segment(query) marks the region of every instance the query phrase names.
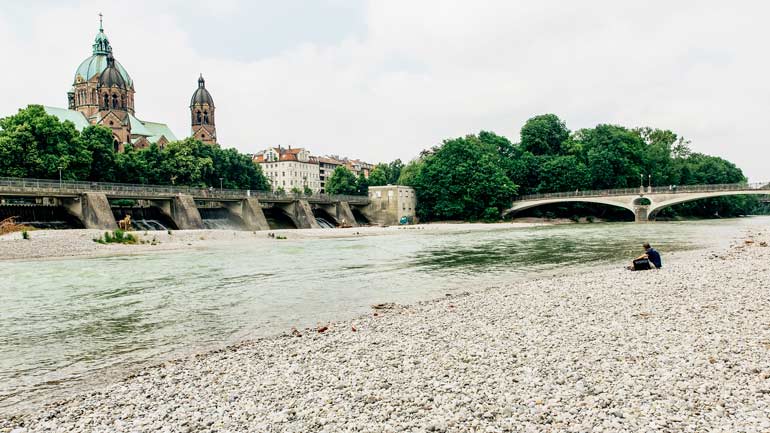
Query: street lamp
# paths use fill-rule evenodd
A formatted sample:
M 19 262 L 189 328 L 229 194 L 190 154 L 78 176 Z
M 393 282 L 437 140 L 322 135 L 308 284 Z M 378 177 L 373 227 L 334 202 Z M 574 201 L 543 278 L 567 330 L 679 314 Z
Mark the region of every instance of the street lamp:
M 648 177 L 648 193 L 652 193 L 651 178 L 651 174 L 649 174 Z
M 640 173 L 640 193 L 643 194 L 644 192 L 643 179 L 643 175 L 644 174 Z
M 223 188 L 223 178 L 221 177 L 219 178 L 220 182 L 220 192 L 222 192 Z
M 58 166 L 59 178 L 59 187 L 61 190 L 62 186 L 62 171 L 63 167 L 62 166 Z

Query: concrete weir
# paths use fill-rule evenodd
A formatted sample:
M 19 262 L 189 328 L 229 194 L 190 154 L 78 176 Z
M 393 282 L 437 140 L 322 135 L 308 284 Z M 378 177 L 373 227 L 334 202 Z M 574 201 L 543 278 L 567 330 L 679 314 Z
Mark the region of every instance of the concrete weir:
M 90 229 L 113 230 L 117 227 L 107 196 L 103 193 L 97 193 L 87 192 L 79 195 L 79 196 L 62 200 L 63 205 L 68 212 L 80 220 L 85 228 Z
M 238 219 L 246 230 L 269 230 L 270 228 L 258 199 L 253 197 L 243 200 L 232 202 L 223 202 L 222 204 L 228 211 L 233 218 Z
M 171 217 L 179 229 L 184 230 L 203 229 L 204 225 L 199 211 L 192 196 L 184 194 L 178 194 L 171 202 Z
M 346 225 L 344 226 L 358 227 L 358 223 L 356 222 L 355 217 L 348 202 L 344 201 L 341 201 L 337 203 L 314 205 L 321 209 L 334 219 L 336 224 L 341 226 Z

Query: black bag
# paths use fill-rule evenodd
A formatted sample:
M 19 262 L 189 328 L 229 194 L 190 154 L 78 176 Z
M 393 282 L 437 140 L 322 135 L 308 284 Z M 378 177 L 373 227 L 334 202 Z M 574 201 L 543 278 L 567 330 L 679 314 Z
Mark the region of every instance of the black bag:
M 642 259 L 635 259 L 633 262 L 634 269 L 635 271 L 644 270 L 650 270 L 651 268 L 649 260 L 645 258 L 640 258 Z

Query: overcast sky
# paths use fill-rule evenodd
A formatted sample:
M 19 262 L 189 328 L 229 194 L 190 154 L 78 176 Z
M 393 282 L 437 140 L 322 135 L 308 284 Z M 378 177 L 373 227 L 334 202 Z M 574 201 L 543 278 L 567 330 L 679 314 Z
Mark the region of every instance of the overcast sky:
M 517 142 L 521 125 L 530 117 L 544 113 L 557 113 L 572 130 L 603 123 L 668 128 L 691 140 L 695 151 L 721 156 L 737 163 L 753 181 L 770 180 L 770 153 L 766 139 L 770 101 L 770 58 L 768 54 L 770 3 L 742 1 L 617 1 L 317 0 L 250 1 L 230 0 L 34 1 L 0 0 L 0 87 L 0 116 L 32 103 L 64 107 L 77 65 L 90 55 L 100 12 L 104 13 L 104 26 L 117 58 L 135 81 L 137 118 L 168 123 L 179 138 L 189 135 L 189 100 L 201 71 L 216 104 L 218 139 L 224 146 L 251 153 L 278 144 L 309 148 L 314 154 L 339 154 L 371 161 L 407 160 L 447 138 L 490 129 Z

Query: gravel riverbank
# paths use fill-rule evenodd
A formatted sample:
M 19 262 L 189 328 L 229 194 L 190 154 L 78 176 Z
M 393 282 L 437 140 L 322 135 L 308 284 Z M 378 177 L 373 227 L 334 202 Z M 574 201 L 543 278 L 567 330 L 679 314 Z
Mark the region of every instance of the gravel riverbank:
M 365 317 L 251 342 L 145 369 L 107 388 L 47 406 L 43 411 L 0 421 L 0 431 L 105 432 L 414 432 L 601 431 L 770 432 L 770 248 L 760 245 L 770 239 L 766 232 L 750 234 L 726 250 L 683 253 L 664 263 L 663 270 L 643 272 L 607 269 L 533 280 L 410 306 L 382 305 Z
M 15 260 L 78 257 L 119 256 L 204 248 L 214 245 L 236 242 L 275 242 L 276 238 L 268 238 L 268 232 L 291 239 L 325 239 L 364 236 L 377 236 L 402 233 L 406 230 L 410 231 L 447 232 L 520 228 L 548 225 L 544 223 L 530 222 L 509 222 L 493 224 L 473 223 L 430 224 L 386 227 L 369 226 L 365 227 L 328 229 L 290 229 L 262 231 L 214 230 L 132 231 L 144 244 L 129 245 L 115 244 L 99 244 L 92 240 L 104 235 L 104 230 L 81 229 L 61 230 L 37 230 L 29 231 L 29 240 L 22 239 L 21 231 L 0 236 L 0 260 Z

